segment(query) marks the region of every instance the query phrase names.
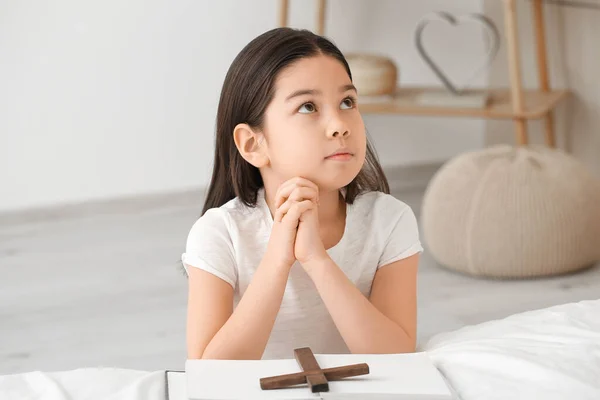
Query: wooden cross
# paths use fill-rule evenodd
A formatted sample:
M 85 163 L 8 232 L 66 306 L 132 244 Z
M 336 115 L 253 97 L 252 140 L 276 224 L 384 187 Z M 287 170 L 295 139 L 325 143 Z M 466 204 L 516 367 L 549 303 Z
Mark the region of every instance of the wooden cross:
M 294 350 L 295 357 L 303 372 L 263 378 L 260 379 L 260 385 L 262 390 L 280 389 L 290 387 L 296 385 L 307 383 L 312 393 L 321 392 L 327 392 L 329 389 L 328 381 L 340 380 L 344 378 L 369 374 L 369 367 L 367 363 L 356 364 L 325 369 L 321 369 L 310 348 L 307 347 Z

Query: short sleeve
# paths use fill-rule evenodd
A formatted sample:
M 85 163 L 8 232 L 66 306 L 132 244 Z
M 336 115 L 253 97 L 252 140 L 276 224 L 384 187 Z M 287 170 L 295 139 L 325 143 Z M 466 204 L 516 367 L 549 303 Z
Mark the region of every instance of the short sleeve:
M 194 223 L 188 235 L 186 245 L 186 249 L 181 258 L 186 272 L 189 267 L 199 268 L 216 276 L 228 283 L 234 288 L 237 280 L 237 274 L 233 244 L 229 230 L 229 219 L 226 211 L 219 208 L 209 209 L 209 210 Z
M 378 268 L 399 260 L 406 258 L 423 251 L 419 236 L 419 230 L 416 217 L 410 206 L 391 196 L 387 197 L 385 207 L 381 207 L 383 215 L 380 221 L 384 221 L 388 224 L 387 229 L 383 229 L 384 232 L 389 232 L 381 255 L 379 259 Z

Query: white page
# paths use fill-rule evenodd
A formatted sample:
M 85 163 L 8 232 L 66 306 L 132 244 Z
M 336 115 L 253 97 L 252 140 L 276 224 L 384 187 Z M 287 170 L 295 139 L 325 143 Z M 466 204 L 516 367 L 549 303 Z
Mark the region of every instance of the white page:
M 198 400 L 263 399 L 320 399 L 320 395 L 311 393 L 307 387 L 302 385 L 295 387 L 277 390 L 261 390 L 260 385 L 260 378 L 297 372 L 301 371 L 295 359 L 280 360 L 187 360 L 186 364 L 187 386 L 187 394 L 190 399 Z
M 326 368 L 366 362 L 369 366 L 371 372 L 367 375 L 329 382 L 329 392 L 312 394 L 306 385 L 276 390 L 262 390 L 258 380 L 263 377 L 300 372 L 296 359 L 251 361 L 197 360 L 186 361 L 187 391 L 190 399 L 199 400 L 209 399 L 213 400 L 228 399 L 310 399 L 321 398 L 333 400 L 346 398 L 377 399 L 391 398 L 402 399 L 452 399 L 452 395 L 443 378 L 432 363 L 426 353 L 414 353 L 410 354 L 376 355 L 314 355 L 320 366 Z
M 360 362 L 368 363 L 370 371 L 369 375 L 345 379 L 341 381 L 334 381 L 329 383 L 330 392 L 321 394 L 323 398 L 333 398 L 340 393 L 345 394 L 344 398 L 351 394 L 356 394 L 358 398 L 365 398 L 366 393 L 374 398 L 383 398 L 381 395 L 398 395 L 402 394 L 411 395 L 407 398 L 415 398 L 419 395 L 425 398 L 452 398 L 451 393 L 442 376 L 425 353 L 411 353 L 409 354 L 375 355 L 338 355 L 333 362 L 342 365 Z M 320 365 L 326 369 L 330 366 L 331 360 L 324 360 Z M 380 395 L 376 397 L 372 395 Z
M 185 372 L 173 371 L 169 371 L 166 373 L 167 397 L 168 400 L 188 400 L 187 391 L 186 385 L 187 385 Z

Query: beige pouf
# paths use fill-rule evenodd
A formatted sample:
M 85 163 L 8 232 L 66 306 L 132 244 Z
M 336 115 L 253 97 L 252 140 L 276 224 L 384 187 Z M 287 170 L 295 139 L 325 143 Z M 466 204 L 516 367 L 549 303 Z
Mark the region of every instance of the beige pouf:
M 515 147 L 503 145 L 459 155 L 445 164 L 431 180 L 424 196 L 422 214 L 422 230 L 427 249 L 441 265 L 454 270 L 474 275 L 502 278 L 533 277 L 566 273 L 589 266 L 600 259 L 600 184 L 579 161 L 564 152 L 541 147 Z

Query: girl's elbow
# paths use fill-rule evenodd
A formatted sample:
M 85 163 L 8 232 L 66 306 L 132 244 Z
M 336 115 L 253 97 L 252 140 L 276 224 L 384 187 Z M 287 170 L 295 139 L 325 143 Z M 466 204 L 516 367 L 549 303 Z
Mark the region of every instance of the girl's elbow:
M 191 360 L 202 359 L 203 357 L 203 351 L 199 349 L 189 349 L 187 353 L 187 359 Z
M 416 352 L 417 342 L 416 338 L 414 338 L 410 335 L 406 335 L 403 339 L 398 342 L 397 345 L 399 349 L 399 353 L 412 353 Z
M 208 347 L 208 343 L 198 342 L 188 342 L 187 351 L 187 358 L 191 360 L 203 359 L 206 355 Z
M 415 343 L 402 341 L 403 342 L 395 343 L 393 344 L 386 353 L 391 354 L 396 354 L 413 353 L 416 351 L 416 347 Z
M 412 344 L 407 345 L 404 352 L 407 353 L 415 353 L 416 351 L 416 344 L 414 343 L 410 343 Z
M 213 351 L 208 347 L 197 359 L 212 360 L 259 360 L 262 358 L 262 354 L 254 351 L 242 350 L 237 351 L 230 349 L 226 351 L 219 351 L 215 349 Z

